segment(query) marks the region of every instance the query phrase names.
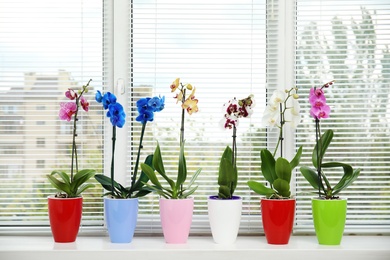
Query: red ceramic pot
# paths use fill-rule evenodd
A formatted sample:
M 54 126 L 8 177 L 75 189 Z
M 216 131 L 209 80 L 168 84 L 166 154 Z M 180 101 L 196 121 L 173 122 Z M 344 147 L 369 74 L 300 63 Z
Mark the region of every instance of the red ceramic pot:
M 82 197 L 74 198 L 64 198 L 48 197 L 48 210 L 51 229 L 53 236 L 55 242 L 65 243 L 66 242 L 74 242 L 76 239 L 78 233 L 81 220 L 82 212 L 82 205 L 83 201 Z
M 295 199 L 261 199 L 261 205 L 262 221 L 265 234 L 268 244 L 288 244 L 291 235 L 294 222 L 296 201 Z

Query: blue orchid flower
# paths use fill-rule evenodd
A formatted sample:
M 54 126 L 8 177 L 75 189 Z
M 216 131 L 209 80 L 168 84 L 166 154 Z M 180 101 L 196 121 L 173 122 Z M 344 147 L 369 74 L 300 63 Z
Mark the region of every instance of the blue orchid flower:
M 164 95 L 162 98 L 156 96 L 156 97 L 151 98 L 148 102 L 148 106 L 152 107 L 153 108 L 153 112 L 159 112 L 163 110 L 164 106 L 165 99 Z
M 143 112 L 139 112 L 141 113 L 136 117 L 136 121 L 137 121 L 143 124 L 146 124 L 147 121 L 151 121 L 150 122 L 154 120 L 154 114 L 153 112 L 148 110 L 144 110 Z
M 116 96 L 113 94 L 109 92 L 107 92 L 107 94 L 106 92 L 102 98 L 103 107 L 104 109 L 108 109 L 109 105 L 111 104 L 115 104 L 117 100 Z
M 122 128 L 125 123 L 126 114 L 125 113 L 123 107 L 120 103 L 113 103 L 108 106 L 107 118 L 108 116 L 113 126 L 118 126 L 116 127 Z
M 149 111 L 153 112 L 153 111 L 152 107 L 148 105 L 149 100 L 151 100 L 151 98 L 147 97 L 148 98 L 143 98 L 139 99 L 136 103 L 137 109 L 139 113 L 144 113 L 145 111 Z
M 103 97 L 100 91 L 98 90 L 95 95 L 95 99 L 98 103 L 102 103 L 102 101 Z
M 160 98 L 156 96 L 152 98 L 148 97 L 139 99 L 136 103 L 139 114 L 135 120 L 145 125 L 147 121 L 151 121 L 150 122 L 154 120 L 154 112 L 159 112 L 163 110 L 164 106 L 165 97 Z

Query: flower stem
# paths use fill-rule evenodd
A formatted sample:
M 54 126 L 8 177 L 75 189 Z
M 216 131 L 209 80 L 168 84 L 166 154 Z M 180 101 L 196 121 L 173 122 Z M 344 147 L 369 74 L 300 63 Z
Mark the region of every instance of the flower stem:
M 142 124 L 142 127 L 140 139 L 136 161 L 135 167 L 134 169 L 134 173 L 132 177 L 131 183 L 131 187 L 134 187 L 135 182 L 137 178 L 137 174 L 139 162 L 141 149 L 143 148 L 142 143 L 145 130 L 146 126 L 146 122 Z M 130 196 L 131 198 L 131 193 Z
M 322 183 L 321 174 L 322 168 L 321 170 L 322 159 L 320 155 L 320 151 L 322 150 L 322 144 L 320 140 L 320 121 L 317 117 L 315 120 L 316 132 L 316 141 L 317 145 L 316 147 L 317 165 L 318 184 L 318 195 L 320 198 L 321 188 L 322 187 L 323 187 Z M 325 193 L 325 190 L 324 191 Z
M 114 195 L 114 190 L 115 192 L 114 185 L 114 155 L 115 151 L 116 133 L 116 126 L 113 126 L 113 130 L 112 143 L 112 152 L 111 169 L 111 190 L 113 197 Z
M 181 119 L 180 136 L 180 148 L 184 143 L 184 127 L 185 113 L 185 109 L 183 107 L 184 101 L 185 103 L 185 98 L 186 90 L 182 84 L 180 82 L 182 89 L 181 87 L 182 97 L 182 112 Z M 183 192 L 183 184 L 181 184 L 179 194 L 182 194 Z
M 180 147 L 184 142 L 184 127 L 185 113 L 185 109 L 182 108 L 181 122 L 180 133 Z M 183 85 L 182 88 L 182 104 L 184 104 L 185 100 L 186 89 L 185 89 Z
M 77 134 L 76 130 L 77 128 L 76 127 L 78 119 L 78 114 L 80 102 L 80 99 L 81 97 L 84 93 L 92 80 L 93 79 L 90 79 L 85 86 L 83 86 L 81 91 L 77 97 L 76 98 L 76 110 L 74 115 L 73 128 L 72 150 L 71 161 L 71 173 L 70 180 L 71 184 L 73 182 L 74 170 L 74 161 L 76 165 L 76 174 L 78 171 L 78 161 L 77 152 L 76 139 L 75 141 Z
M 280 147 L 280 156 L 283 157 L 283 128 L 285 121 L 284 117 L 284 113 L 286 109 L 287 108 L 283 109 L 282 103 L 279 104 L 280 118 L 279 135 L 279 137 L 273 153 L 273 157 L 275 157 L 276 153 L 278 151 L 279 145 Z
M 232 146 L 232 152 L 233 150 L 232 157 L 232 164 L 235 169 L 236 167 L 237 150 L 236 139 L 236 133 L 237 129 L 235 125 L 233 127 L 233 132 L 232 139 L 233 137 Z
M 78 99 L 76 99 L 76 111 L 74 116 L 73 131 L 72 149 L 71 162 L 71 173 L 70 180 L 71 184 L 73 182 L 74 170 L 74 160 L 76 164 L 76 174 L 78 171 L 78 161 L 76 145 L 76 140 L 75 140 L 77 135 L 76 130 L 76 123 L 78 120 L 77 116 L 78 112 Z

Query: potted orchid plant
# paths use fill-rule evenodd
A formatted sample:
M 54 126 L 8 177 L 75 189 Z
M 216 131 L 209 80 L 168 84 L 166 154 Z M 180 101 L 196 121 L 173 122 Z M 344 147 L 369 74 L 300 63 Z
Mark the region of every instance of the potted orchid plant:
M 310 114 L 315 121 L 316 144 L 312 153 L 312 164 L 315 169 L 305 166 L 300 167 L 301 173 L 313 188 L 318 191 L 318 198 L 312 198 L 312 210 L 314 225 L 318 240 L 320 244 L 329 245 L 340 245 L 344 229 L 346 217 L 347 200 L 338 198 L 339 193 L 345 189 L 357 179 L 360 173 L 361 169 L 355 169 L 350 165 L 345 163 L 330 161 L 332 162 L 324 162 L 324 157 L 329 146 L 333 138 L 334 133 L 330 128 L 321 135 L 320 120 L 330 117 L 330 106 L 326 103 L 326 99 L 324 89 L 328 88 L 334 84 L 333 80 L 323 85 L 319 88 L 310 88 L 309 101 L 311 105 Z M 343 175 L 336 184 L 332 186 L 331 181 L 324 173 L 324 169 L 330 169 L 333 168 L 343 168 Z
M 299 112 L 300 108 L 298 100 L 297 88 L 293 87 L 284 91 L 279 90 L 275 90 L 270 99 L 263 115 L 263 124 L 271 128 L 277 127 L 279 131 L 279 135 L 275 149 L 272 153 L 267 149 L 263 149 L 260 153 L 262 175 L 268 183 L 268 185 L 254 180 L 248 181 L 248 186 L 256 193 L 266 197 L 261 199 L 261 207 L 263 227 L 267 240 L 268 244 L 287 244 L 291 235 L 295 213 L 295 207 L 296 201 L 291 195 L 290 185 L 292 173 L 295 167 L 299 164 L 302 153 L 302 147 L 299 148 L 296 154 L 290 162 L 285 158 L 283 153 L 284 129 L 287 123 L 293 129 L 300 123 L 300 116 Z M 280 156 L 276 157 L 279 150 Z
M 235 98 L 223 105 L 223 111 L 224 115 L 221 124 L 224 129 L 232 130 L 232 149 L 228 145 L 222 154 L 219 166 L 218 179 L 219 190 L 218 191 L 218 195 L 208 197 L 208 213 L 211 230 L 214 241 L 219 244 L 231 244 L 235 242 L 238 233 L 241 217 L 242 205 L 242 201 L 241 197 L 233 195 L 237 185 L 238 180 L 237 159 L 237 146 L 236 142 L 239 119 L 244 118 L 248 118 L 252 115 L 255 102 L 252 95 L 250 95 L 246 98 L 238 100 Z
M 78 114 L 80 105 L 86 113 L 89 109 L 89 103 L 82 94 L 88 93 L 88 88 L 91 81 L 90 79 L 87 84 L 83 86 L 77 93 L 74 89 L 69 89 L 65 92 L 65 96 L 72 101 L 60 103 L 59 119 L 69 121 L 73 120 L 72 144 L 70 170 L 70 174 L 59 170 L 54 170 L 50 175 L 46 175 L 52 186 L 58 190 L 57 195 L 48 197 L 48 209 L 51 229 L 55 242 L 74 242 L 77 236 L 81 219 L 83 198 L 81 197 L 81 193 L 95 185 L 86 182 L 95 174 L 95 169 L 87 169 L 79 170 L 78 158 L 76 141 L 77 131 Z
M 178 171 L 176 179 L 171 178 L 166 173 L 160 147 L 158 143 L 153 156 L 152 166 L 142 162 L 141 167 L 150 180 L 151 184 L 145 183 L 149 190 L 157 193 L 160 197 L 159 201 L 161 222 L 165 240 L 168 243 L 185 243 L 187 241 L 192 220 L 193 208 L 194 205 L 193 198 L 189 196 L 195 192 L 197 186 L 192 187 L 197 177 L 201 171 L 199 168 L 194 174 L 186 187 L 184 186 L 187 178 L 187 166 L 184 151 L 184 143 L 185 145 L 184 132 L 185 114 L 188 113 L 189 115 L 198 112 L 198 101 L 195 97 L 195 88 L 190 84 L 182 84 L 178 77 L 170 86 L 172 92 L 176 92 L 175 98 L 181 105 L 180 145 L 180 149 L 178 165 Z M 163 186 L 156 175 L 158 174 L 167 182 L 168 186 Z M 187 97 L 187 91 L 192 91 Z
M 137 109 L 139 114 L 135 120 L 142 124 L 141 134 L 134 171 L 131 177 L 131 185 L 126 187 L 115 181 L 114 167 L 116 135 L 116 127 L 122 128 L 124 126 L 126 117 L 123 107 L 117 100 L 116 96 L 109 92 L 102 95 L 101 91 L 97 91 L 95 98 L 98 103 L 102 103 L 104 110 L 107 110 L 107 115 L 113 127 L 112 132 L 112 155 L 110 173 L 110 177 L 100 174 L 95 175 L 95 179 L 101 184 L 103 188 L 107 190 L 104 200 L 104 206 L 107 226 L 111 242 L 116 243 L 128 243 L 132 240 L 136 226 L 138 211 L 138 198 L 147 195 L 150 191 L 144 188 L 144 184 L 149 180 L 146 174 L 142 172 L 137 180 L 139 162 L 143 139 L 147 122 L 153 121 L 155 112 L 163 111 L 165 98 L 164 97 L 142 98 L 137 101 Z M 144 163 L 151 165 L 153 156 L 149 154 Z

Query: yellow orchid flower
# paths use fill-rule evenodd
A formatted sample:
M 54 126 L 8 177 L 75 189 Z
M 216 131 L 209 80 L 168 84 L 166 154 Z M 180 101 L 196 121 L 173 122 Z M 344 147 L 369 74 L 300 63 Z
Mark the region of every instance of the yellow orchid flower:
M 198 112 L 198 105 L 197 107 L 198 100 L 194 98 L 190 99 L 186 99 L 186 101 L 182 104 L 182 108 L 187 110 L 187 111 L 190 115 L 195 112 L 195 113 Z
M 195 99 L 195 88 L 193 88 L 191 93 L 188 97 L 183 103 L 182 106 L 182 108 L 187 110 L 187 111 L 190 115 L 195 112 L 195 113 L 198 112 L 198 108 L 197 103 L 198 103 L 198 99 Z
M 170 86 L 171 90 L 171 92 L 174 92 L 178 87 L 180 83 L 180 78 L 176 78 L 175 81 L 174 80 Z
M 177 94 L 175 95 L 177 96 L 173 97 L 177 99 L 177 103 L 176 101 L 177 104 L 180 100 L 181 102 L 183 98 L 183 94 L 181 91 Z

